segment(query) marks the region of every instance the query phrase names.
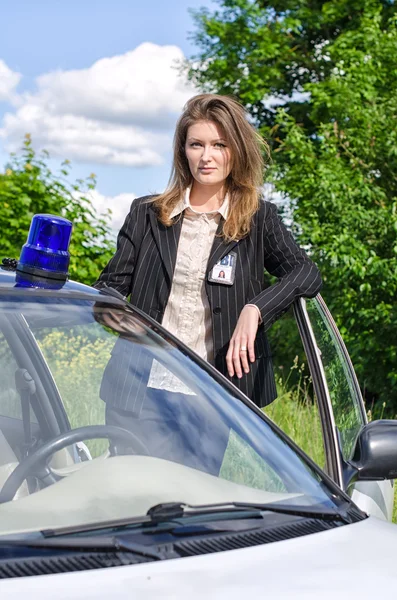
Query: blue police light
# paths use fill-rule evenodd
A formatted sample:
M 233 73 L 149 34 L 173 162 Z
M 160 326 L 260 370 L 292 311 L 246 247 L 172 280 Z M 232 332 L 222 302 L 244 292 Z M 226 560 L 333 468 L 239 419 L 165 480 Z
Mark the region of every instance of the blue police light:
M 48 214 L 35 214 L 32 220 L 26 244 L 22 248 L 21 254 L 17 267 L 17 272 L 22 273 L 34 278 L 43 278 L 59 282 L 63 282 L 67 280 L 70 255 L 68 251 L 72 229 L 72 223 L 68 220 L 64 218 Z

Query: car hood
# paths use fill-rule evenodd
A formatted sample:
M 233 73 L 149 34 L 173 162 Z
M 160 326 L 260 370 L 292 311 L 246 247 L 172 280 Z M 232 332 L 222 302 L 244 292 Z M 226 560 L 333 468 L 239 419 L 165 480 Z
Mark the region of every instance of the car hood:
M 253 598 L 306 600 L 363 599 L 376 597 L 380 593 L 392 594 L 397 582 L 395 560 L 397 544 L 397 526 L 372 517 L 358 523 L 311 535 L 255 547 L 195 557 L 75 573 L 5 580 L 0 583 L 1 595 L 9 600 L 31 597 L 43 600 L 85 600 L 89 599 L 104 600 L 121 600 L 133 598 L 137 600 L 200 600 L 235 600 Z

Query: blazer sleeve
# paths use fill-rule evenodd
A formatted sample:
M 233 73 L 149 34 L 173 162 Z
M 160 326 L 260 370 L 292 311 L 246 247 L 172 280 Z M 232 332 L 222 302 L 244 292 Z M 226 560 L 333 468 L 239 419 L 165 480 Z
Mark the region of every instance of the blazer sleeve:
M 266 211 L 263 226 L 263 239 L 265 254 L 264 266 L 269 273 L 277 277 L 278 281 L 250 300 L 250 304 L 254 304 L 259 308 L 265 329 L 269 327 L 281 314 L 285 312 L 298 296 L 313 297 L 319 292 L 322 286 L 322 281 L 319 269 L 302 248 L 297 245 L 291 233 L 287 230 L 278 214 L 276 206 L 270 203 L 266 203 Z
M 117 247 L 115 253 L 101 273 L 93 287 L 100 288 L 105 285 L 115 289 L 126 297 L 130 294 L 131 290 L 132 279 L 139 242 L 137 240 L 137 233 L 139 230 L 139 202 L 134 199 L 130 210 L 117 236 Z

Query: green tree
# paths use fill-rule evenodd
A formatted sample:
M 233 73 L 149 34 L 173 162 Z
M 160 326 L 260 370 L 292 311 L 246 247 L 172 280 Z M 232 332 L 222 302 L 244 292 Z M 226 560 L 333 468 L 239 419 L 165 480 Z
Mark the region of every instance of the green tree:
M 201 52 L 188 64 L 190 78 L 205 90 L 235 95 L 245 105 L 261 132 L 270 139 L 273 147 L 273 162 L 269 175 L 277 190 L 289 200 L 293 215 L 294 231 L 300 242 L 307 246 L 321 269 L 324 281 L 323 294 L 341 330 L 355 365 L 368 402 L 378 399 L 397 411 L 397 153 L 397 9 L 394 2 L 384 0 L 278 1 L 222 0 L 219 9 L 212 14 L 208 10 L 195 13 L 197 31 L 194 36 Z
M 26 241 L 31 219 L 35 213 L 47 213 L 66 217 L 72 221 L 73 229 L 70 250 L 71 257 L 69 270 L 71 278 L 91 285 L 114 252 L 109 223 L 109 213 L 97 217 L 88 194 L 95 188 L 95 175 L 91 175 L 85 180 L 77 180 L 75 184 L 69 183 L 68 178 L 70 172 L 69 161 L 65 160 L 62 164 L 59 175 L 53 174 L 47 164 L 48 153 L 44 152 L 38 155 L 34 151 L 29 134 L 26 135 L 21 152 L 12 155 L 2 174 L 0 171 L 0 245 L 2 257 L 18 258 L 22 246 Z

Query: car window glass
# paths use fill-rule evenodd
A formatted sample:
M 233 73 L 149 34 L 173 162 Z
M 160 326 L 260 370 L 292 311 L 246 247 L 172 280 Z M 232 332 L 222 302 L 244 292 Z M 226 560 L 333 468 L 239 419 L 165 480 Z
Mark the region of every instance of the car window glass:
M 122 409 L 127 408 L 128 398 L 136 393 L 135 386 L 141 384 L 140 378 L 147 382 L 147 389 L 139 388 L 138 398 L 144 401 L 145 395 L 160 391 L 164 398 L 172 394 L 167 388 L 169 384 L 180 386 L 177 391 L 182 393 L 183 402 L 190 405 L 192 418 L 186 422 L 186 416 L 178 411 L 178 405 L 173 415 L 164 414 L 164 427 L 172 429 L 176 424 L 179 429 L 186 429 L 186 443 L 191 442 L 195 434 L 193 430 L 196 418 L 210 423 L 207 440 L 197 438 L 196 444 L 208 443 L 207 452 L 211 454 L 211 438 L 225 436 L 225 452 L 220 471 L 222 477 L 254 486 L 266 484 L 277 490 L 283 485 L 270 461 L 265 459 L 260 443 L 256 446 L 247 436 L 246 431 L 235 426 L 226 426 L 211 395 L 201 381 L 203 375 L 200 368 L 192 363 L 187 369 L 187 362 L 191 362 L 178 351 L 174 358 L 169 346 L 162 348 L 161 344 L 155 343 L 142 334 L 143 344 L 138 332 L 136 338 L 128 339 L 123 335 L 119 335 L 108 326 L 117 322 L 120 315 L 112 313 L 112 320 L 102 317 L 76 319 L 74 323 L 64 315 L 60 318 L 55 311 L 52 319 L 47 306 L 46 318 L 25 316 L 56 383 L 72 428 L 105 423 L 106 401 L 117 402 Z M 140 408 L 134 403 L 132 411 L 144 410 L 144 403 Z M 121 313 L 122 321 L 128 320 L 127 316 Z M 163 389 L 156 390 L 160 381 Z M 239 425 L 239 418 L 234 418 L 235 423 Z M 193 377 L 195 370 L 199 378 Z M 134 319 L 131 326 L 136 327 Z
M 321 422 L 317 400 L 313 387 L 305 353 L 293 312 L 291 309 L 277 321 L 273 325 L 268 333 L 271 350 L 273 367 L 277 390 L 277 398 L 264 409 L 266 414 L 275 421 L 277 425 L 303 449 L 314 462 L 324 469 L 325 465 L 325 457 Z
M 85 324 L 68 327 L 32 328 L 33 333 L 53 377 L 60 394 L 68 418 L 72 428 L 93 425 L 103 425 L 105 421 L 105 404 L 100 398 L 100 387 L 104 369 L 110 358 L 116 338 L 103 330 L 97 323 Z M 106 450 L 108 444 L 104 439 L 86 442 L 93 456 L 98 456 Z
M 247 486 L 258 489 L 266 489 L 273 492 L 287 492 L 287 487 L 278 474 L 270 466 L 233 428 L 230 432 L 228 442 L 220 471 L 220 477 Z
M 173 501 L 202 504 L 222 501 L 281 502 L 289 504 L 335 506 L 335 490 L 331 491 L 322 477 L 289 442 L 231 386 L 221 385 L 209 366 L 201 363 L 161 332 L 159 327 L 150 328 L 143 317 L 126 308 L 113 308 L 63 296 L 58 303 L 45 294 L 42 305 L 36 295 L 16 306 L 10 300 L 1 307 L 5 321 L 16 324 L 13 333 L 16 342 L 26 353 L 42 388 L 36 399 L 47 420 L 59 418 L 65 441 L 68 435 L 62 413 L 66 413 L 73 429 L 89 425 L 112 425 L 111 435 L 121 428 L 123 435 L 118 441 L 114 458 L 99 457 L 109 446 L 108 441 L 83 439 L 90 450 L 83 459 L 75 447 L 51 466 L 63 484 L 50 482 L 63 498 L 74 488 L 81 499 L 69 509 L 65 502 L 61 511 L 48 511 L 45 494 L 37 498 L 35 525 L 39 529 L 93 521 L 93 512 L 83 508 L 93 506 L 99 519 L 141 516 L 154 504 Z M 167 388 L 169 374 L 183 386 L 178 393 Z M 6 522 L 0 517 L 0 529 L 21 528 L 20 521 Z M 23 431 L 21 427 L 14 443 L 24 445 Z M 17 359 L 21 368 L 28 365 L 23 352 Z M 117 412 L 118 420 L 109 420 L 110 411 Z M 166 372 L 155 371 L 154 364 L 160 365 Z M 59 394 L 48 374 L 50 370 Z
M 359 431 L 365 422 L 362 410 L 362 401 L 354 381 L 354 374 L 346 358 L 345 351 L 336 331 L 332 325 L 331 321 L 324 308 L 317 299 L 306 300 L 306 305 L 318 349 L 320 353 L 334 414 L 335 424 L 339 434 L 343 457 L 347 461 L 351 456 Z
M 107 365 L 115 365 L 115 372 L 120 366 L 123 378 L 126 372 L 122 365 L 123 359 L 122 341 L 115 347 L 117 337 L 94 321 L 90 324 L 75 325 L 71 328 L 67 327 L 39 328 L 33 326 L 32 331 L 54 378 L 72 428 L 88 425 L 105 424 L 105 403 L 101 397 L 107 393 L 102 386 L 104 373 Z M 235 431 L 227 432 L 228 440 L 219 475 L 228 480 L 252 487 L 277 491 L 285 490 L 285 486 L 270 466 Z M 154 387 L 158 384 L 171 386 L 180 393 L 195 398 L 196 394 L 187 383 L 157 360 L 153 360 L 149 378 L 149 385 Z M 106 451 L 108 444 L 104 439 L 86 442 L 93 457 L 98 456 Z M 128 378 L 123 383 L 124 392 L 134 384 Z M 133 356 L 135 351 L 131 342 L 125 342 L 128 347 L 128 354 Z M 110 394 L 116 393 L 117 381 L 111 387 Z

